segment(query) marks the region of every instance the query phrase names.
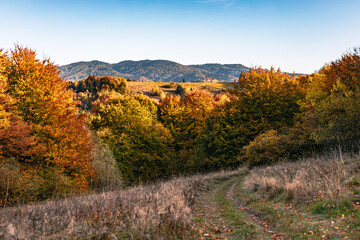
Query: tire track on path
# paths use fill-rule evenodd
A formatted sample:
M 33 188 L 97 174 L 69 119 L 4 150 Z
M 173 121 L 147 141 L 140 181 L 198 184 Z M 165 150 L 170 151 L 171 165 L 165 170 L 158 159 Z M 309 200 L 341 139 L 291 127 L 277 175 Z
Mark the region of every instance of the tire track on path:
M 254 223 L 263 227 L 265 232 L 272 234 L 272 238 L 275 240 L 285 240 L 285 238 L 281 234 L 277 232 L 274 226 L 273 226 L 268 222 L 264 220 L 257 215 L 250 209 L 245 206 L 241 200 L 242 199 L 237 198 L 235 199 L 234 189 L 237 184 L 238 186 L 239 180 L 235 182 L 234 182 L 228 190 L 227 193 L 227 198 L 235 203 L 237 209 L 246 214 Z

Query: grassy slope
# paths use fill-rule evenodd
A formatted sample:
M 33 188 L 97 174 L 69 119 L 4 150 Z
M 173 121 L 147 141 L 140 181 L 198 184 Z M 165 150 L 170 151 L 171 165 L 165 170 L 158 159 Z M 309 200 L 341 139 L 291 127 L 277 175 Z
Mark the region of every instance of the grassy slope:
M 134 187 L 129 189 L 75 197 L 66 199 L 2 209 L 0 211 L 0 239 L 62 239 L 66 238 L 95 239 L 360 239 L 360 212 L 359 208 L 360 178 L 360 155 L 341 158 L 331 157 L 311 159 L 294 163 L 281 163 L 273 166 L 254 169 L 249 172 L 245 169 L 176 179 L 151 185 Z
M 148 96 L 157 102 L 161 101 L 159 96 L 154 96 L 151 91 L 154 86 L 158 86 L 165 94 L 175 93 L 176 89 L 176 87 L 168 88 L 169 84 L 170 83 L 158 82 L 129 82 L 129 88 L 131 92 L 132 93 L 136 95 L 137 94 L 138 95 L 143 94 Z M 188 88 L 192 90 L 193 91 L 202 90 L 206 89 L 207 90 L 215 95 L 223 90 L 229 89 L 233 89 L 233 87 L 232 83 L 216 82 L 211 82 L 207 83 L 205 82 L 201 82 L 199 83 L 180 83 L 184 88 Z
M 228 179 L 243 173 L 243 169 L 231 171 L 177 178 L 167 181 L 120 190 L 72 197 L 9 208 L 0 209 L 0 239 L 117 239 L 187 239 L 194 235 L 191 229 L 192 212 L 191 207 L 198 192 L 208 187 L 211 182 L 217 179 Z
M 219 183 L 213 186 L 211 191 L 199 198 L 195 210 L 197 216 L 196 229 L 198 229 L 198 238 L 213 239 L 360 239 L 360 214 L 359 203 L 357 199 L 360 187 L 358 180 L 359 176 L 360 156 L 349 156 L 341 166 L 337 166 L 335 162 L 343 162 L 339 159 L 312 159 L 307 161 L 290 164 L 280 164 L 265 168 L 254 169 L 249 174 L 233 178 L 224 183 Z M 302 174 L 299 178 L 299 173 L 303 171 L 309 172 L 306 176 L 317 182 L 317 191 L 314 195 L 308 194 L 307 190 L 315 190 L 308 179 Z M 288 188 L 282 189 L 280 178 L 287 172 Z M 338 179 L 342 190 L 341 194 L 337 193 L 337 189 L 330 184 L 334 179 Z M 312 168 L 316 169 L 318 175 L 311 175 Z M 232 231 L 224 231 L 220 228 L 223 225 Z M 340 174 L 345 174 L 342 179 L 337 178 Z M 256 185 L 256 189 L 248 186 Z M 297 185 L 295 189 L 288 187 Z M 292 199 L 288 191 L 292 191 Z M 330 192 L 331 188 L 335 192 Z

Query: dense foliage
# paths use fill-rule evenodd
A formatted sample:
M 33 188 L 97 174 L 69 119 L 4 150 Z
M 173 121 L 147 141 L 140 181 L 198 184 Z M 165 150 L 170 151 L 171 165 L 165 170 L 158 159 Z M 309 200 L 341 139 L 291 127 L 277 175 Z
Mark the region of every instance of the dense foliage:
M 218 168 L 222 166 L 233 166 L 239 163 L 234 159 L 241 153 L 243 148 L 258 135 L 268 130 L 273 129 L 275 130 L 280 128 L 293 125 L 295 120 L 295 116 L 300 113 L 300 108 L 298 101 L 304 97 L 301 90 L 301 87 L 297 80 L 286 74 L 274 69 L 268 70 L 258 68 L 252 69 L 247 73 L 243 73 L 240 77 L 238 83 L 234 83 L 235 90 L 232 92 L 233 96 L 224 104 L 220 105 L 212 112 L 207 120 L 201 136 L 201 140 L 204 153 L 207 158 L 212 159 L 213 168 Z
M 208 91 L 192 91 L 181 84 L 169 83 L 169 88 L 176 88 L 173 94 L 161 92 L 157 86 L 152 89 L 152 95 L 160 96 L 160 104 L 143 95 L 131 96 L 126 79 L 115 77 L 89 77 L 81 81 L 70 83 L 59 77 L 59 70 L 48 60 L 38 61 L 35 52 L 25 48 L 17 47 L 8 53 L 0 52 L 0 205 L 6 205 L 87 190 L 91 187 L 112 189 L 124 184 L 128 185 L 151 181 L 173 175 L 188 174 L 201 171 L 206 172 L 245 164 L 249 167 L 274 163 L 283 159 L 292 159 L 320 152 L 328 148 L 341 146 L 353 151 L 358 150 L 360 135 L 360 49 L 345 54 L 339 59 L 323 67 L 318 73 L 300 76 L 291 76 L 278 70 L 255 68 L 241 75 L 233 90 L 214 96 Z
M 34 51 L 18 46 L 9 53 L 1 53 L 1 61 L 0 96 L 2 100 L 0 104 L 1 123 L 0 132 L 0 172 L 1 204 L 8 204 L 19 200 L 26 201 L 31 201 L 35 199 L 43 199 L 52 196 L 87 190 L 90 178 L 94 177 L 95 173 L 92 163 L 91 151 L 92 147 L 88 130 L 84 127 L 85 121 L 84 116 L 78 113 L 73 97 L 73 93 L 66 89 L 68 83 L 59 76 L 59 70 L 48 60 L 40 61 L 36 59 L 36 55 Z
M 79 100 L 81 103 L 80 107 L 83 109 L 88 111 L 92 109 L 93 105 L 94 100 L 95 102 L 103 92 L 108 92 L 114 91 L 123 94 L 127 92 L 128 86 L 127 80 L 123 78 L 117 77 L 107 77 L 109 76 L 101 77 L 96 77 L 91 74 L 88 78 L 76 82 L 72 82 L 68 87 L 68 88 L 73 90 L 76 94 L 76 100 Z
M 330 145 L 338 143 L 347 148 L 358 148 L 358 144 L 360 137 L 360 49 L 356 49 L 351 53 L 344 54 L 340 59 L 325 66 L 313 80 L 307 93 L 307 98 L 313 108 L 309 112 L 309 118 L 311 121 L 312 137 L 319 143 Z
M 113 92 L 95 105 L 92 116 L 88 119 L 93 130 L 97 131 L 98 135 L 110 146 L 121 170 L 122 175 L 128 184 L 151 180 L 170 174 L 166 171 L 169 160 L 170 149 L 173 140 L 170 132 L 157 121 L 157 111 L 156 107 L 152 101 L 144 97 L 122 96 Z

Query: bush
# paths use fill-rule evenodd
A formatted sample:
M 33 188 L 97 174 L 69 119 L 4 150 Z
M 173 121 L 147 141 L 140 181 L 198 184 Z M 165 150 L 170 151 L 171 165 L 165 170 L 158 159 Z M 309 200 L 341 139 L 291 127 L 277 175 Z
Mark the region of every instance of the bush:
M 251 166 L 260 165 L 264 165 L 264 164 L 268 165 L 279 161 L 285 157 L 286 149 L 284 139 L 276 130 L 271 130 L 254 138 L 254 141 L 250 142 L 250 144 L 244 147 L 244 153 L 243 157 L 246 159 L 247 163 Z
M 315 153 L 320 151 L 320 146 L 315 143 L 315 141 L 311 140 L 310 133 L 304 124 L 297 123 L 293 128 L 285 128 L 278 130 L 270 130 L 255 137 L 256 138 L 243 148 L 242 154 L 240 156 L 240 161 L 245 162 L 250 166 L 268 165 L 285 159 L 293 161 L 301 157 L 308 157 Z
M 312 138 L 320 144 L 328 145 L 329 147 L 340 144 L 344 147 L 351 151 L 358 151 L 359 147 L 358 143 L 360 138 L 360 63 L 360 49 L 354 49 L 354 51 L 345 54 L 338 60 L 332 62 L 321 69 L 320 73 L 312 77 L 307 91 L 308 109 L 307 115 Z
M 243 147 L 247 145 L 254 140 L 256 136 L 272 129 L 277 130 L 285 127 L 289 127 L 293 126 L 297 115 L 301 113 L 301 109 L 298 101 L 304 98 L 303 89 L 297 80 L 279 70 L 275 71 L 274 69 L 267 70 L 256 68 L 246 73 L 242 73 L 237 83 L 234 83 L 234 89 L 229 99 L 224 99 L 223 103 L 218 104 L 205 121 L 203 131 L 200 138 L 201 147 L 205 157 L 211 159 L 218 159 L 229 167 L 237 165 L 241 163 L 235 159 L 243 151 Z M 260 144 L 268 145 L 271 143 L 266 140 Z M 278 141 L 277 137 L 273 136 L 271 141 Z M 251 147 L 251 151 L 256 150 Z M 265 146 L 259 147 L 264 148 Z
M 185 97 L 186 95 L 187 94 L 191 92 L 191 89 L 189 88 L 185 88 L 179 84 L 176 88 L 176 94 L 180 95 L 181 97 Z
M 161 100 L 165 99 L 167 95 L 168 94 L 164 93 L 161 89 L 160 91 L 160 95 L 159 95 Z
M 158 86 L 153 86 L 152 90 L 151 91 L 152 95 L 156 96 L 160 96 L 160 95 L 162 91 L 161 88 L 160 90 Z
M 326 144 L 332 146 L 340 144 L 348 149 L 357 148 L 360 137 L 360 91 L 356 91 L 354 92 L 347 89 L 340 84 L 332 91 L 331 95 L 323 99 L 319 104 L 315 106 L 314 110 L 310 113 L 312 136 L 314 140 L 321 144 Z
M 175 96 L 171 95 L 165 98 L 159 105 L 159 118 L 162 122 L 171 132 L 176 142 L 177 149 L 192 149 L 196 144 L 197 138 L 203 127 L 205 120 L 214 107 L 214 101 L 211 95 L 204 92 L 193 92 L 183 97 Z
M 0 166 L 0 206 L 9 206 L 21 203 L 28 202 L 32 202 L 40 198 L 41 200 L 41 193 L 43 180 L 37 173 L 36 169 L 23 169 L 19 163 L 19 162 L 13 159 L 7 160 L 2 159 Z

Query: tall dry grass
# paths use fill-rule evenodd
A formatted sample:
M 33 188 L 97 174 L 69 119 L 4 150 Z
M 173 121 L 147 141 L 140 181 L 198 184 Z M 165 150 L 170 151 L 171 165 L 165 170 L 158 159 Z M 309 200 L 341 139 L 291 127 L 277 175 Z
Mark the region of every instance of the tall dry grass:
M 91 238 L 98 239 L 102 238 L 109 239 L 125 238 L 136 239 L 164 239 L 182 237 L 188 232 L 192 218 L 191 206 L 198 191 L 206 188 L 211 181 L 217 179 L 223 179 L 246 172 L 246 168 L 233 171 L 226 171 L 204 175 L 198 175 L 186 178 L 182 177 L 165 182 L 161 182 L 151 185 L 134 187 L 124 190 L 106 192 L 84 196 L 71 197 L 66 199 L 49 201 L 42 203 L 2 209 L 0 211 L 0 239 L 68 239 Z
M 283 194 L 286 199 L 298 202 L 306 200 L 311 200 L 320 197 L 333 199 L 341 196 L 346 197 L 351 193 L 347 190 L 346 185 L 351 180 L 354 175 L 359 174 L 360 168 L 360 155 L 343 155 L 341 153 L 334 153 L 328 156 L 323 156 L 306 159 L 295 162 L 286 162 L 267 167 L 253 169 L 246 177 L 244 181 L 244 185 L 245 189 L 255 192 L 256 191 L 266 195 L 267 197 L 272 198 Z

